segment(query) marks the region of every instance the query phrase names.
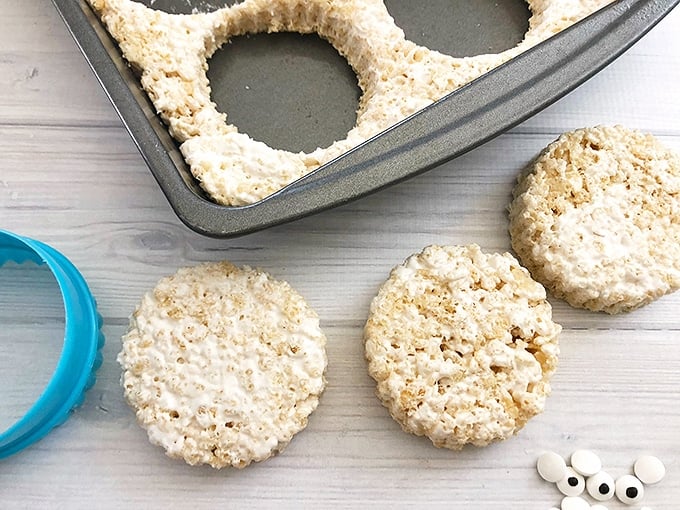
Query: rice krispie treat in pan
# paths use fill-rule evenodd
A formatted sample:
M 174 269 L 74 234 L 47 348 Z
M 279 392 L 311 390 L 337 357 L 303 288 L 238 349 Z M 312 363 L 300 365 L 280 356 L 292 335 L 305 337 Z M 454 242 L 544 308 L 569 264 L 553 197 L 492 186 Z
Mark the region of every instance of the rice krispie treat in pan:
M 122 380 L 125 396 L 152 443 L 164 448 L 168 456 L 183 459 L 190 464 L 208 464 L 215 468 L 230 466 L 242 468 L 254 461 L 262 461 L 283 450 L 295 434 L 305 428 L 309 416 L 316 408 L 325 384 L 324 373 L 326 365 L 325 337 L 320 329 L 317 315 L 289 285 L 248 267 L 238 268 L 225 261 L 181 269 L 175 275 L 163 278 L 153 290 L 146 294 L 132 316 L 129 331 L 123 338 L 123 349 L 118 359 L 124 370 Z
M 509 210 L 512 247 L 534 278 L 542 283 L 556 296 L 564 299 L 573 306 L 612 314 L 632 310 L 680 287 L 680 157 L 652 136 L 620 126 L 599 126 L 565 133 L 543 151 L 519 178 Z
M 187 15 L 170 14 L 147 7 L 135 0 L 88 0 L 120 47 L 127 61 L 141 73 L 141 84 L 174 137 L 191 172 L 209 196 L 220 205 L 239 206 L 254 203 L 277 191 L 478 77 L 568 27 L 612 1 L 608 0 L 527 0 L 531 15 L 526 35 L 519 44 L 500 53 L 458 58 L 416 44 L 408 39 L 389 13 L 382 0 L 247 0 L 210 12 Z M 229 121 L 228 112 L 220 112 L 211 98 L 211 88 L 207 74 L 210 59 L 217 50 L 234 37 L 246 34 L 287 31 L 305 34 L 315 33 L 327 41 L 344 57 L 355 72 L 362 92 L 355 125 L 343 139 L 308 153 L 275 149 L 241 132 Z
M 364 333 L 365 349 L 369 373 L 377 383 L 377 396 L 404 431 L 428 437 L 436 447 L 459 449 L 468 444 L 482 446 L 508 438 L 519 431 L 529 419 L 541 412 L 550 389 L 549 380 L 556 368 L 559 351 L 557 339 L 562 327 L 552 321 L 552 311 L 544 290 L 510 254 L 486 254 L 476 245 L 464 246 L 429 246 L 394 269 L 372 302 Z

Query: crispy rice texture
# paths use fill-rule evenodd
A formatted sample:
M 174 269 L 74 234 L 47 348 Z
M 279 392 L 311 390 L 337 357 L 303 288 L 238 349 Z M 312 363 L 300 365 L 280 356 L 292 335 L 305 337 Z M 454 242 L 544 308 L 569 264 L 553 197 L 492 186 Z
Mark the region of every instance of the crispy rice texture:
M 486 72 L 569 26 L 605 5 L 612 0 L 527 0 L 532 14 L 524 39 L 515 47 L 500 53 L 457 58 L 418 45 L 408 40 L 389 14 L 382 0 L 247 0 L 212 12 L 187 15 L 170 14 L 149 8 L 132 0 L 88 0 L 118 43 L 127 61 L 141 73 L 141 83 L 173 137 L 180 143 L 180 149 L 192 173 L 210 197 L 220 204 L 236 206 L 257 202 Z M 208 63 L 214 52 L 233 37 L 251 33 L 285 31 L 317 34 L 333 45 L 355 71 L 362 92 L 355 125 L 342 140 L 308 153 L 296 153 L 275 149 L 240 132 L 214 104 L 207 75 Z
M 436 447 L 459 449 L 468 444 L 483 446 L 509 437 L 518 432 L 529 419 L 541 412 L 550 389 L 549 380 L 557 366 L 559 325 L 553 322 L 551 308 L 546 299 L 545 291 L 510 254 L 484 254 L 477 245 L 464 246 L 430 246 L 395 268 L 372 302 L 364 334 L 368 371 L 377 383 L 377 396 L 405 432 L 428 437 Z
M 238 268 L 225 261 L 181 269 L 175 275 L 163 278 L 153 290 L 145 295 L 131 318 L 129 331 L 123 338 L 123 349 L 118 358 L 124 371 L 122 379 L 125 397 L 152 443 L 165 449 L 168 456 L 183 459 L 190 465 L 207 464 L 215 468 L 230 466 L 242 468 L 254 461 L 262 461 L 283 450 L 295 434 L 306 427 L 309 415 L 315 410 L 325 385 L 324 374 L 326 364 L 325 337 L 320 329 L 317 315 L 289 285 L 248 267 Z
M 573 306 L 613 314 L 633 310 L 677 289 L 680 285 L 680 158 L 651 135 L 619 126 L 599 126 L 565 133 L 547 147 L 518 178 L 509 210 L 512 246 L 533 277 L 542 283 L 557 297 L 564 299 Z

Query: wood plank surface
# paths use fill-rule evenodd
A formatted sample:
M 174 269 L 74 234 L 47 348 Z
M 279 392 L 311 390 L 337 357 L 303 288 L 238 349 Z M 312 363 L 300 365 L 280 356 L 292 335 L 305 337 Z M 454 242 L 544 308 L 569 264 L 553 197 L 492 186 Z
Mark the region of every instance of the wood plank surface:
M 65 424 L 26 451 L 0 462 L 0 509 L 181 508 L 374 508 L 547 509 L 561 501 L 557 490 L 538 478 L 534 467 L 537 456 L 548 448 L 566 456 L 579 447 L 597 450 L 612 475 L 627 474 L 639 453 L 657 454 L 667 464 L 668 478 L 648 490 L 644 503 L 654 509 L 678 509 L 680 495 L 680 293 L 669 295 L 638 311 L 616 317 L 577 310 L 551 297 L 555 320 L 563 325 L 560 363 L 544 413 L 534 419 L 513 439 L 485 448 L 467 448 L 459 452 L 436 449 L 426 439 L 404 434 L 376 399 L 363 356 L 362 331 L 371 298 L 392 267 L 428 244 L 478 244 L 486 250 L 509 250 L 506 209 L 518 170 L 561 132 L 586 125 L 618 123 L 652 132 L 668 145 L 680 150 L 680 9 L 676 9 L 628 52 L 572 93 L 519 126 L 466 155 L 418 177 L 342 207 L 231 241 L 211 239 L 192 232 L 177 219 L 49 0 L 0 0 L 0 228 L 50 243 L 73 261 L 90 285 L 104 319 L 104 364 L 84 403 Z M 318 312 L 328 339 L 328 387 L 306 430 L 296 436 L 282 455 L 241 471 L 191 467 L 165 457 L 160 449 L 150 444 L 123 399 L 116 356 L 132 310 L 144 292 L 180 266 L 221 259 L 262 268 L 292 284 Z M 50 281 L 2 267 L 0 282 L 0 415 L 16 414 L 35 388 L 20 381 L 23 372 L 9 367 L 26 366 L 24 374 L 49 372 L 50 346 L 41 351 L 39 342 L 60 329 L 60 302 L 38 297 L 32 307 L 22 292 L 49 294 Z M 625 508 L 616 502 L 607 503 L 610 509 Z

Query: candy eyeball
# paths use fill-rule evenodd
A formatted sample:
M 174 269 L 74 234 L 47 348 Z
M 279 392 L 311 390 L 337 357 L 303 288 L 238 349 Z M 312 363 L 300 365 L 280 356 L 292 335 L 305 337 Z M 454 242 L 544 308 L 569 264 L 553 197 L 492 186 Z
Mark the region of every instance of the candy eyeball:
M 570 496 L 567 496 L 562 499 L 561 506 L 561 510 L 590 510 L 590 504 L 584 499 L 578 496 L 574 497 Z
M 571 467 L 567 467 L 565 476 L 557 482 L 557 487 L 562 494 L 572 497 L 578 496 L 583 493 L 585 486 L 585 480 L 583 476 L 577 472 Z
M 652 485 L 661 481 L 665 475 L 665 466 L 658 458 L 650 455 L 644 455 L 639 457 L 634 464 L 634 472 L 637 478 L 644 484 Z
M 624 504 L 631 505 L 638 503 L 643 499 L 644 493 L 644 488 L 642 482 L 634 476 L 630 475 L 625 475 L 617 478 L 615 485 L 615 493 L 618 499 Z
M 548 510 L 608 510 L 605 505 L 598 503 L 591 506 L 588 500 L 581 497 L 584 491 L 594 500 L 598 502 L 608 501 L 615 496 L 622 503 L 628 505 L 637 505 L 644 499 L 645 485 L 652 485 L 658 483 L 665 477 L 666 469 L 661 460 L 651 455 L 640 456 L 633 465 L 634 475 L 628 474 L 614 480 L 612 476 L 602 469 L 602 463 L 597 454 L 590 450 L 581 449 L 574 451 L 566 463 L 564 458 L 555 452 L 547 451 L 541 454 L 537 461 L 536 467 L 542 479 L 555 484 L 564 497 L 559 508 L 553 506 Z M 639 510 L 652 510 L 648 507 L 643 506 Z
M 615 493 L 615 481 L 609 474 L 604 471 L 601 471 L 586 479 L 586 488 L 589 495 L 594 499 L 598 501 L 605 501 L 611 499 Z
M 537 465 L 537 470 L 540 476 L 546 481 L 552 483 L 556 483 L 565 477 L 567 467 L 563 458 L 559 455 L 557 453 L 548 451 L 544 453 L 538 458 Z
M 581 449 L 573 452 L 570 459 L 571 467 L 576 471 L 586 477 L 594 475 L 602 469 L 602 463 L 599 457 L 595 453 L 590 450 Z

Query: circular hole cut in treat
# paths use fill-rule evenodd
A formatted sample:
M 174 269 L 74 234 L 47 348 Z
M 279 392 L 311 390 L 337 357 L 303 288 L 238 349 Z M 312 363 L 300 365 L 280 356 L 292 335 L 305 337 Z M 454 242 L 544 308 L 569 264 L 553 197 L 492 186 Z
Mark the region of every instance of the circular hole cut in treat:
M 189 465 L 208 464 L 215 468 L 230 466 L 242 468 L 253 462 L 262 461 L 283 450 L 295 434 L 306 427 L 309 415 L 315 410 L 325 385 L 324 373 L 326 365 L 325 337 L 320 329 L 318 316 L 287 283 L 275 280 L 265 273 L 248 267 L 238 268 L 226 261 L 179 269 L 175 275 L 164 278 L 144 297 L 132 316 L 129 330 L 123 338 L 123 349 L 118 358 L 123 370 L 124 394 L 151 442 L 164 448 L 169 457 L 184 459 Z
M 296 152 L 311 152 L 320 147 L 327 147 L 337 140 L 345 138 L 356 122 L 356 114 L 361 94 L 355 73 L 335 48 L 315 34 L 286 33 L 264 33 L 235 37 L 216 52 L 209 61 L 208 78 L 211 84 L 211 96 L 219 110 L 226 113 L 228 122 L 253 139 L 264 142 L 272 148 Z
M 406 38 L 422 46 L 456 57 L 467 57 L 486 54 L 496 54 L 516 46 L 522 41 L 529 27 L 530 10 L 526 0 L 477 0 L 473 2 L 466 0 L 430 0 L 421 3 L 415 9 L 412 0 L 385 0 L 386 7 L 398 26 L 404 31 Z
M 371 304 L 369 317 L 364 330 L 365 350 L 369 373 L 376 382 L 378 397 L 404 431 L 429 438 L 435 446 L 458 449 L 468 444 L 482 446 L 511 437 L 521 429 L 529 419 L 541 412 L 550 389 L 549 379 L 556 367 L 558 351 L 557 338 L 561 328 L 552 321 L 552 311 L 542 286 L 536 283 L 510 254 L 485 253 L 476 245 L 463 246 L 430 246 L 393 269 Z
M 133 0 L 153 9 L 162 11 L 171 14 L 184 14 L 207 13 L 229 6 L 234 5 L 244 0 Z

